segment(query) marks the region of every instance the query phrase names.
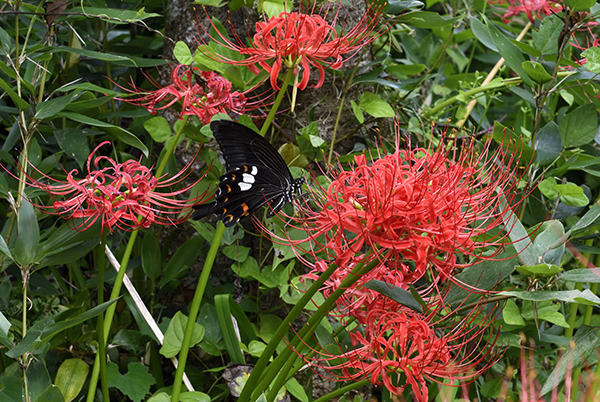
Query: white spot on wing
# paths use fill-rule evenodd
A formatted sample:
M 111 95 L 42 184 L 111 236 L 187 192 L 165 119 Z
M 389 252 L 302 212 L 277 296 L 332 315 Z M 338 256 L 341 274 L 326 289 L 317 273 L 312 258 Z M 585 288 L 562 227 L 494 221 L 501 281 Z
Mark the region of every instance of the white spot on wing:
M 255 166 L 253 166 L 251 171 L 251 175 L 255 176 L 258 172 L 258 168 Z
M 239 185 L 240 190 L 243 191 L 247 191 L 251 189 L 253 185 L 245 182 L 240 182 Z
M 243 182 L 251 184 L 255 182 L 255 177 L 252 175 L 255 173 L 251 174 L 244 173 L 242 176 Z M 256 169 L 256 167 L 252 168 L 255 169 Z

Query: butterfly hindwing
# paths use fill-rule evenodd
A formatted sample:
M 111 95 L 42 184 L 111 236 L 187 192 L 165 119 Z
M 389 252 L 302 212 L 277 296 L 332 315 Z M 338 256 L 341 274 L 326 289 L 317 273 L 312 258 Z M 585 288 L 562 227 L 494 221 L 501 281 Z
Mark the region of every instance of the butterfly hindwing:
M 263 205 L 268 204 L 269 210 L 266 214 L 270 217 L 276 213 L 288 202 L 292 201 L 304 182 L 303 178 L 294 180 L 284 160 L 271 144 L 252 130 L 238 123 L 224 120 L 211 122 L 211 128 L 225 159 L 227 171 L 221 178 L 213 203 L 195 206 L 195 211 L 192 218 L 196 219 L 213 214 L 228 227 L 232 226 L 243 217 L 251 215 Z

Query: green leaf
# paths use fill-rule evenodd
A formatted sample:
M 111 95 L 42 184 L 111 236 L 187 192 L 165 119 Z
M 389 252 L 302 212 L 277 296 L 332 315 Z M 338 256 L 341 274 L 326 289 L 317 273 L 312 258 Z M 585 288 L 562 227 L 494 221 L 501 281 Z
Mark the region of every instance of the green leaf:
M 499 52 L 492 38 L 488 29 L 482 22 L 475 18 L 470 19 L 471 28 L 474 34 L 478 40 L 491 50 L 495 52 Z
M 96 224 L 84 231 L 77 231 L 67 224 L 63 224 L 57 229 L 44 241 L 40 244 L 40 267 L 61 263 L 66 257 L 68 261 L 73 261 L 81 256 L 85 255 L 90 249 L 98 244 L 100 240 L 101 224 Z M 77 226 L 78 221 L 74 221 L 72 226 Z
M 560 134 L 559 126 L 554 121 L 550 121 L 545 126 L 540 129 L 535 138 L 536 161 L 535 161 L 538 166 L 548 166 L 559 157 L 562 151 L 562 140 Z
M 275 16 L 279 16 L 283 11 L 290 10 L 292 6 L 288 0 L 264 0 L 258 3 L 258 12 L 266 14 L 269 19 Z
M 169 124 L 165 118 L 161 116 L 156 116 L 150 119 L 149 119 L 144 122 L 144 127 L 148 132 L 152 138 L 155 142 L 162 143 L 172 136 L 172 132 L 171 128 Z M 182 43 L 181 41 L 177 43 Z
M 144 6 L 139 10 L 133 10 L 113 8 L 85 7 L 74 6 L 72 12 L 80 12 L 87 15 L 108 18 L 110 22 L 116 23 L 137 22 L 143 21 L 144 19 L 156 17 L 161 17 L 161 15 L 156 13 L 146 13 Z
M 505 36 L 484 16 L 488 31 L 493 42 L 502 56 L 505 60 L 507 64 L 513 71 L 517 73 L 524 83 L 529 86 L 533 86 L 532 82 L 521 66 L 525 60 L 525 59 L 520 49 L 516 46 Z
M 519 266 L 515 269 L 521 273 L 529 277 L 536 278 L 548 278 L 556 275 L 562 271 L 562 268 L 555 265 L 542 263 L 534 266 Z
M 179 353 L 187 325 L 188 321 L 188 317 L 181 312 L 177 312 L 170 322 L 167 331 L 166 330 L 163 344 L 159 353 L 168 358 L 174 357 Z M 190 348 L 201 342 L 204 336 L 205 330 L 203 326 L 197 323 L 194 323 L 194 328 L 190 344 Z
M 165 392 L 160 392 L 150 397 L 147 401 L 148 402 L 171 402 L 171 398 L 170 395 Z
M 146 231 L 143 236 L 141 248 L 141 260 L 142 268 L 146 276 L 151 279 L 155 279 L 159 277 L 161 273 L 162 263 L 162 255 L 159 242 L 158 240 L 152 231 Z
M 63 395 L 58 387 L 53 385 L 48 386 L 38 397 L 34 402 L 65 402 Z M 30 378 L 32 377 L 27 377 Z
M 296 379 L 296 378 L 292 377 L 286 382 L 285 387 L 289 393 L 301 402 L 309 402 L 309 399 L 304 389 Z
M 527 301 L 523 303 L 521 311 L 523 317 L 528 320 L 543 320 L 568 329 L 569 326 L 564 317 L 559 311 L 562 307 L 559 303 L 555 303 L 551 301 L 534 302 Z
M 536 82 L 541 84 L 550 81 L 552 77 L 544 68 L 540 63 L 536 62 L 529 61 L 525 61 L 521 65 L 523 69 L 528 75 L 530 77 Z
M 44 362 L 40 360 L 34 360 L 28 368 L 27 370 L 28 378 L 28 386 L 29 400 L 34 401 L 45 402 L 45 400 L 40 398 L 46 389 L 51 386 L 50 376 Z
M 593 46 L 584 51 L 581 55 L 586 58 L 586 62 L 583 66 L 588 70 L 596 74 L 600 74 L 600 48 L 596 46 Z
M 235 245 L 230 246 L 224 247 L 222 251 L 224 255 L 233 260 L 239 262 L 244 262 L 248 256 L 251 248 Z
M 63 110 L 72 100 L 79 92 L 73 92 L 67 95 L 42 102 L 37 105 L 36 110 L 34 117 L 36 119 L 42 120 L 47 118 L 56 116 L 56 114 Z
M 457 18 L 446 18 L 442 16 L 437 12 L 421 11 L 416 11 L 414 12 L 404 13 L 401 17 L 396 20 L 396 23 L 402 23 L 411 26 L 419 28 L 435 28 L 444 26 L 452 24 Z
M 565 4 L 569 7 L 570 12 L 587 11 L 595 4 L 596 4 L 596 0 L 565 0 Z
M 542 19 L 538 30 L 532 32 L 533 43 L 536 49 L 543 55 L 556 54 L 558 50 L 558 38 L 563 29 L 564 25 L 563 21 L 557 15 L 551 15 Z
M 175 45 L 173 50 L 173 54 L 179 63 L 188 66 L 193 62 L 192 54 L 189 48 L 186 43 L 182 41 L 178 41 Z
M 203 236 L 194 236 L 183 244 L 179 248 L 173 255 L 163 270 L 163 276 L 157 286 L 160 287 L 164 286 L 173 280 L 183 276 L 198 257 L 202 251 L 202 245 L 204 242 Z
M 3 237 L 0 234 L 0 252 L 14 261 L 14 259 Z
M 550 220 L 543 223 L 537 231 L 532 245 L 527 250 L 537 263 L 541 261 L 550 264 L 560 265 L 565 250 L 565 246 L 563 238 L 564 234 L 564 228 L 561 222 L 557 220 Z M 522 265 L 535 266 L 538 264 L 524 264 Z
M 421 312 L 423 311 L 422 307 L 409 291 L 402 289 L 402 288 L 387 284 L 388 283 L 378 280 L 371 280 L 363 286 L 368 288 L 388 297 L 397 302 L 417 312 Z
M 393 117 L 395 116 L 395 112 L 388 103 L 383 100 L 379 95 L 372 93 L 366 92 L 361 95 L 359 104 L 360 108 L 370 115 L 376 118 Z
M 196 391 L 193 391 L 189 392 L 184 392 L 180 394 L 180 401 L 183 402 L 211 402 L 211 398 L 209 395 L 202 392 Z M 169 400 L 170 402 L 170 397 Z
M 542 387 L 540 393 L 540 397 L 555 389 L 560 388 L 567 372 L 572 373 L 576 367 L 581 367 L 600 345 L 600 332 L 597 327 L 582 326 L 577 331 L 573 338 L 574 346 L 567 348 L 562 357 L 551 373 Z
M 553 187 L 557 190 L 561 197 L 561 201 L 566 205 L 575 207 L 579 207 L 588 205 L 590 201 L 584 193 L 584 189 L 575 184 L 571 183 L 565 184 L 557 184 Z
M 526 323 L 520 313 L 519 308 L 516 304 L 512 299 L 508 299 L 503 309 L 502 310 L 503 318 L 506 323 L 511 325 L 524 326 Z
M 66 402 L 70 402 L 78 396 L 87 378 L 90 366 L 81 359 L 73 358 L 64 361 L 59 368 L 56 376 L 55 383 L 62 393 Z
M 589 103 L 577 108 L 563 117 L 559 124 L 559 128 L 564 148 L 569 148 L 576 147 L 590 143 L 595 137 L 598 127 L 596 106 L 592 103 Z
M 593 225 L 600 216 L 600 206 L 598 203 L 594 203 L 590 208 L 590 210 L 570 229 L 567 236 L 565 237 L 569 238 L 572 233 L 586 229 L 590 226 Z
M 503 209 L 503 213 L 502 217 L 505 227 L 510 228 L 509 236 L 513 245 L 517 252 L 519 260 L 522 265 L 527 265 L 529 266 L 536 265 L 538 261 L 530 246 L 532 243 L 527 231 L 521 222 L 506 203 L 507 202 L 502 202 L 501 208 Z
M 127 396 L 134 402 L 140 402 L 150 391 L 150 387 L 156 383 L 154 377 L 148 372 L 148 368 L 141 363 L 133 362 L 129 363 L 127 373 L 123 375 L 120 374 L 117 364 L 111 362 L 107 366 L 108 385 L 117 389 Z
M 5 91 L 20 110 L 25 110 L 29 108 L 29 103 L 24 100 L 20 97 L 18 95 L 7 82 L 0 78 L 0 88 L 4 90 Z
M 245 361 L 239 345 L 239 341 L 234 326 L 229 306 L 229 300 L 232 296 L 229 294 L 221 294 L 215 296 L 215 305 L 220 326 L 223 336 L 223 340 L 231 362 L 236 363 L 244 363 Z
M 588 288 L 584 290 L 552 291 L 508 291 L 500 292 L 499 295 L 513 296 L 523 300 L 536 301 L 534 302 L 549 301 L 563 301 L 569 303 L 578 303 L 586 305 L 595 305 L 600 304 L 600 298 L 590 291 Z
M 357 120 L 360 124 L 363 124 L 365 120 L 363 112 L 361 108 L 352 100 L 350 101 L 353 112 Z
M 13 325 L 7 319 L 1 311 L 0 312 L 0 336 L 4 337 L 4 338 L 8 337 L 9 332 L 10 328 Z
M 408 75 L 409 76 L 418 74 L 425 70 L 427 66 L 423 64 L 414 64 L 406 65 L 400 64 L 396 64 L 385 67 L 385 72 L 397 78 L 400 78 L 400 76 Z
M 576 269 L 565 272 L 559 275 L 558 278 L 566 281 L 586 283 L 600 283 L 600 268 L 585 268 L 583 269 Z
M 30 201 L 23 197 L 18 217 L 18 230 L 13 253 L 15 259 L 20 265 L 25 266 L 33 263 L 36 261 L 37 251 L 40 235 L 38 223 L 35 215 L 35 211 Z
M 90 151 L 86 137 L 82 135 L 82 129 L 60 129 L 54 131 L 55 137 L 61 149 L 68 155 L 77 161 L 82 170 L 90 153 Z
M 80 123 L 96 127 L 105 128 L 108 133 L 127 144 L 135 147 L 142 151 L 146 157 L 148 154 L 148 149 L 134 134 L 118 126 L 92 118 L 82 114 L 70 112 L 60 112 L 58 115 Z

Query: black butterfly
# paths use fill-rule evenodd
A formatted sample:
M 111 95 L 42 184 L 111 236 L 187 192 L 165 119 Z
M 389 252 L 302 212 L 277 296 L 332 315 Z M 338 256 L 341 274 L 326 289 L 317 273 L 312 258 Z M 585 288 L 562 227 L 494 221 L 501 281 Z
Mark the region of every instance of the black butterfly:
M 304 182 L 304 178 L 293 179 L 291 174 L 284 160 L 274 147 L 260 135 L 243 125 L 232 121 L 221 120 L 211 122 L 211 129 L 222 151 L 226 164 L 226 173 L 220 177 L 220 182 L 213 203 L 194 206 L 193 220 L 214 214 L 228 227 L 235 225 L 242 217 L 251 215 L 263 205 L 268 204 L 267 216 L 271 217 L 283 208 L 285 204 L 293 200 Z

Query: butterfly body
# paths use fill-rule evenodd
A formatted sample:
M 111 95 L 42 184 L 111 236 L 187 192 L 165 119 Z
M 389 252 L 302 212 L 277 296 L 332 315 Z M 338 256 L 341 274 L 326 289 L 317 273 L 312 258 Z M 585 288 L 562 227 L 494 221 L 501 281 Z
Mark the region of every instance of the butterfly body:
M 281 156 L 269 142 L 249 128 L 236 122 L 223 120 L 211 122 L 211 129 L 222 151 L 226 164 L 226 173 L 220 177 L 220 181 L 213 203 L 194 206 L 193 220 L 214 214 L 228 227 L 235 225 L 242 217 L 251 215 L 266 203 L 269 209 L 267 213 L 268 218 L 272 216 L 282 209 L 285 204 L 293 200 L 304 182 L 304 178 L 293 179 L 288 167 Z

